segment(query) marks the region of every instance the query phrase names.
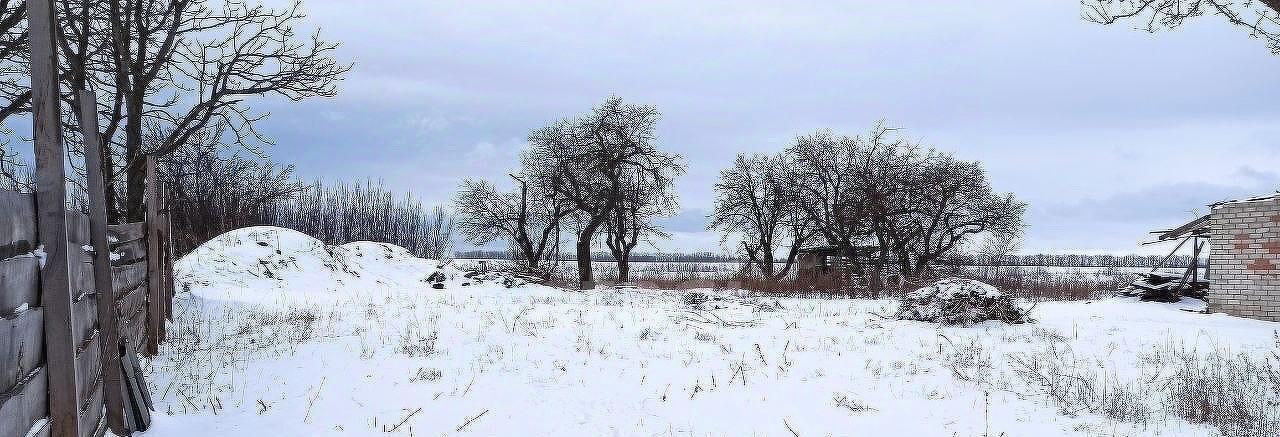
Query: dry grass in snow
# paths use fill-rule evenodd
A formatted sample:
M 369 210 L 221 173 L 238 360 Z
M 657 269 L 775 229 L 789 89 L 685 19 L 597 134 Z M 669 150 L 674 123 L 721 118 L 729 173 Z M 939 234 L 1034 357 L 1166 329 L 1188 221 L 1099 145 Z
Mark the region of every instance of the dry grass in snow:
M 1280 362 L 1280 324 L 1185 312 L 1168 305 L 1115 300 L 1038 304 L 1034 324 L 1011 325 L 992 321 L 964 328 L 885 319 L 896 310 L 896 301 L 751 298 L 737 293 L 701 290 L 697 293 L 641 290 L 564 291 L 545 287 L 464 286 L 456 275 L 442 291 L 420 280 L 439 266 L 374 242 L 327 248 L 292 231 L 253 227 L 221 237 L 179 262 L 179 280 L 190 287 L 179 295 L 171 337 L 147 371 L 160 409 L 152 436 L 222 435 L 237 431 L 261 435 L 645 435 L 672 436 L 861 435 L 872 429 L 895 435 L 948 436 L 1105 435 L 1239 435 L 1277 429 L 1273 403 L 1280 381 L 1247 380 Z M 1229 414 L 1253 424 L 1228 430 L 1217 419 Z M 1214 393 L 1210 383 L 1225 389 L 1252 392 Z

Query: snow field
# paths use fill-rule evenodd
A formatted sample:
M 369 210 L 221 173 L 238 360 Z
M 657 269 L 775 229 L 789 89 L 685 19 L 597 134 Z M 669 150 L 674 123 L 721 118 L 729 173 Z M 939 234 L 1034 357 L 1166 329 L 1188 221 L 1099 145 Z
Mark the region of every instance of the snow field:
M 1032 313 L 1039 323 L 1013 326 L 990 322 L 971 327 L 950 327 L 885 319 L 897 306 L 892 300 L 755 299 L 738 293 L 698 290 L 708 300 L 690 299 L 689 293 L 642 290 L 565 291 L 538 286 L 509 289 L 491 286 L 462 287 L 457 271 L 375 242 L 328 247 L 293 231 L 252 227 L 220 237 L 178 263 L 180 285 L 171 337 L 146 372 L 160 411 L 152 435 L 197 436 L 249 431 L 254 435 L 684 435 L 697 436 L 893 434 L 930 436 L 1113 435 L 1221 435 L 1216 428 L 1154 413 L 1140 422 L 1085 410 L 1068 413 L 1043 386 L 1021 375 L 1032 358 L 1121 386 L 1156 384 L 1161 371 L 1174 367 L 1158 351 L 1181 350 L 1204 355 L 1217 351 L 1261 359 L 1280 350 L 1279 324 L 1180 311 L 1175 307 L 1120 299 L 1039 304 Z M 452 277 L 446 290 L 434 290 L 421 279 L 440 268 Z M 1161 398 L 1149 396 L 1135 401 L 1158 408 Z

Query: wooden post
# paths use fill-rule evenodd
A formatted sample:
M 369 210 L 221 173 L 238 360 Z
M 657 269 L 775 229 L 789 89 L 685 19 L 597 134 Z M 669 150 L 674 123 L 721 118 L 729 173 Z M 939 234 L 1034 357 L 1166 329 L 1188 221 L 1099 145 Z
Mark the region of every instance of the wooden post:
M 97 117 L 96 96 L 92 91 L 80 91 L 81 112 L 80 119 L 84 141 L 84 151 L 90 211 L 90 235 L 94 251 L 94 283 L 98 294 L 97 305 L 101 359 L 101 371 L 106 409 L 107 426 L 117 435 L 127 435 L 124 420 L 124 389 L 119 358 L 119 333 L 115 310 L 116 298 L 112 282 L 110 246 L 107 237 L 107 214 L 105 177 L 102 166 L 100 135 Z
M 173 317 L 173 301 L 176 294 L 174 275 L 174 256 L 175 252 L 173 243 L 172 224 L 171 200 L 172 193 L 166 184 L 164 187 L 164 219 L 163 224 L 164 238 L 163 243 L 165 247 L 164 271 L 165 275 L 164 280 L 167 292 L 166 297 L 166 317 L 171 321 Z
M 164 335 L 164 297 L 162 265 L 162 249 L 158 214 L 160 207 L 158 200 L 159 195 L 158 190 L 159 186 L 156 168 L 156 160 L 154 155 L 148 155 L 146 159 L 146 194 L 145 198 L 146 206 L 146 216 L 145 221 L 147 240 L 147 250 L 148 302 L 147 306 L 148 318 L 147 352 L 148 356 L 154 356 L 158 354 L 158 346 Z
M 53 0 L 32 0 L 27 2 L 29 36 L 33 126 L 36 166 L 37 227 L 40 241 L 44 246 L 45 258 L 40 273 L 41 305 L 44 309 L 44 337 L 47 373 L 50 432 L 53 437 L 79 437 L 77 394 L 78 390 L 75 368 L 76 348 L 73 337 L 72 295 L 70 290 L 68 238 L 66 225 L 65 188 L 65 157 L 61 134 L 55 31 L 55 8 Z

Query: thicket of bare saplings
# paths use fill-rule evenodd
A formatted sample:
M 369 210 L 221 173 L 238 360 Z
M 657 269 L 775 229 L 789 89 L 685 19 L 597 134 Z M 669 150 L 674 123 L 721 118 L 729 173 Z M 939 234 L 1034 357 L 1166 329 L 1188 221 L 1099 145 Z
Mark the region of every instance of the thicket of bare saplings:
M 787 149 L 775 156 L 739 156 L 732 168 L 723 171 L 716 187 L 716 200 L 709 227 L 740 241 L 739 249 L 763 277 L 782 278 L 797 255 L 796 248 L 808 245 L 830 245 L 852 261 L 852 274 L 865 279 L 873 296 L 893 277 L 900 282 L 929 275 L 932 267 L 953 251 L 983 235 L 1008 236 L 1021 233 L 1025 206 L 1011 195 L 994 192 L 979 161 L 965 161 L 905 139 L 894 129 L 878 123 L 866 136 L 846 136 L 823 130 L 797 137 Z M 775 271 L 776 252 L 785 253 L 782 272 Z
M 224 232 L 246 226 L 267 225 L 291 228 L 315 237 L 330 245 L 363 240 L 386 242 L 405 247 L 418 256 L 438 259 L 449 258 L 452 220 L 443 207 L 428 208 L 409 194 L 399 198 L 378 183 L 348 184 L 302 183 L 293 178 L 291 166 L 281 167 L 266 160 L 245 158 L 238 155 L 221 156 L 217 146 L 182 148 L 163 162 L 161 174 L 173 192 L 169 201 L 175 228 L 176 247 L 183 253 Z

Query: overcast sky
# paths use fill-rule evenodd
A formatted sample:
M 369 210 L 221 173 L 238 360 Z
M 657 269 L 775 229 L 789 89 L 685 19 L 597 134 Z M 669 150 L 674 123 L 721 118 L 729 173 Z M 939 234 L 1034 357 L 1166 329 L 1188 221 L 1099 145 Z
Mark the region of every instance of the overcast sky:
M 279 144 L 269 150 L 275 159 L 296 164 L 302 177 L 333 180 L 373 178 L 432 202 L 447 202 L 462 177 L 501 179 L 515 166 L 527 132 L 549 121 L 583 112 L 613 93 L 632 103 L 655 104 L 664 114 L 658 129 L 662 146 L 688 157 L 689 173 L 678 182 L 684 213 L 666 223 L 677 236 L 663 250 L 717 250 L 719 237 L 702 231 L 715 179 L 736 153 L 780 151 L 793 136 L 827 126 L 841 133 L 860 134 L 882 117 L 924 143 L 985 164 L 996 190 L 1012 192 L 1031 205 L 1025 252 L 1059 251 L 1134 252 L 1149 229 L 1180 224 L 1213 201 L 1275 191 L 1280 178 L 1280 57 L 1216 17 L 1204 17 L 1177 31 L 1151 35 L 1124 25 L 1104 27 L 1082 21 L 1074 1 L 750 3 L 746 2 L 454 2 L 307 0 L 308 23 L 343 45 L 338 56 L 356 64 L 337 98 L 291 103 L 272 101 L 262 106 L 273 113 L 260 127 Z

